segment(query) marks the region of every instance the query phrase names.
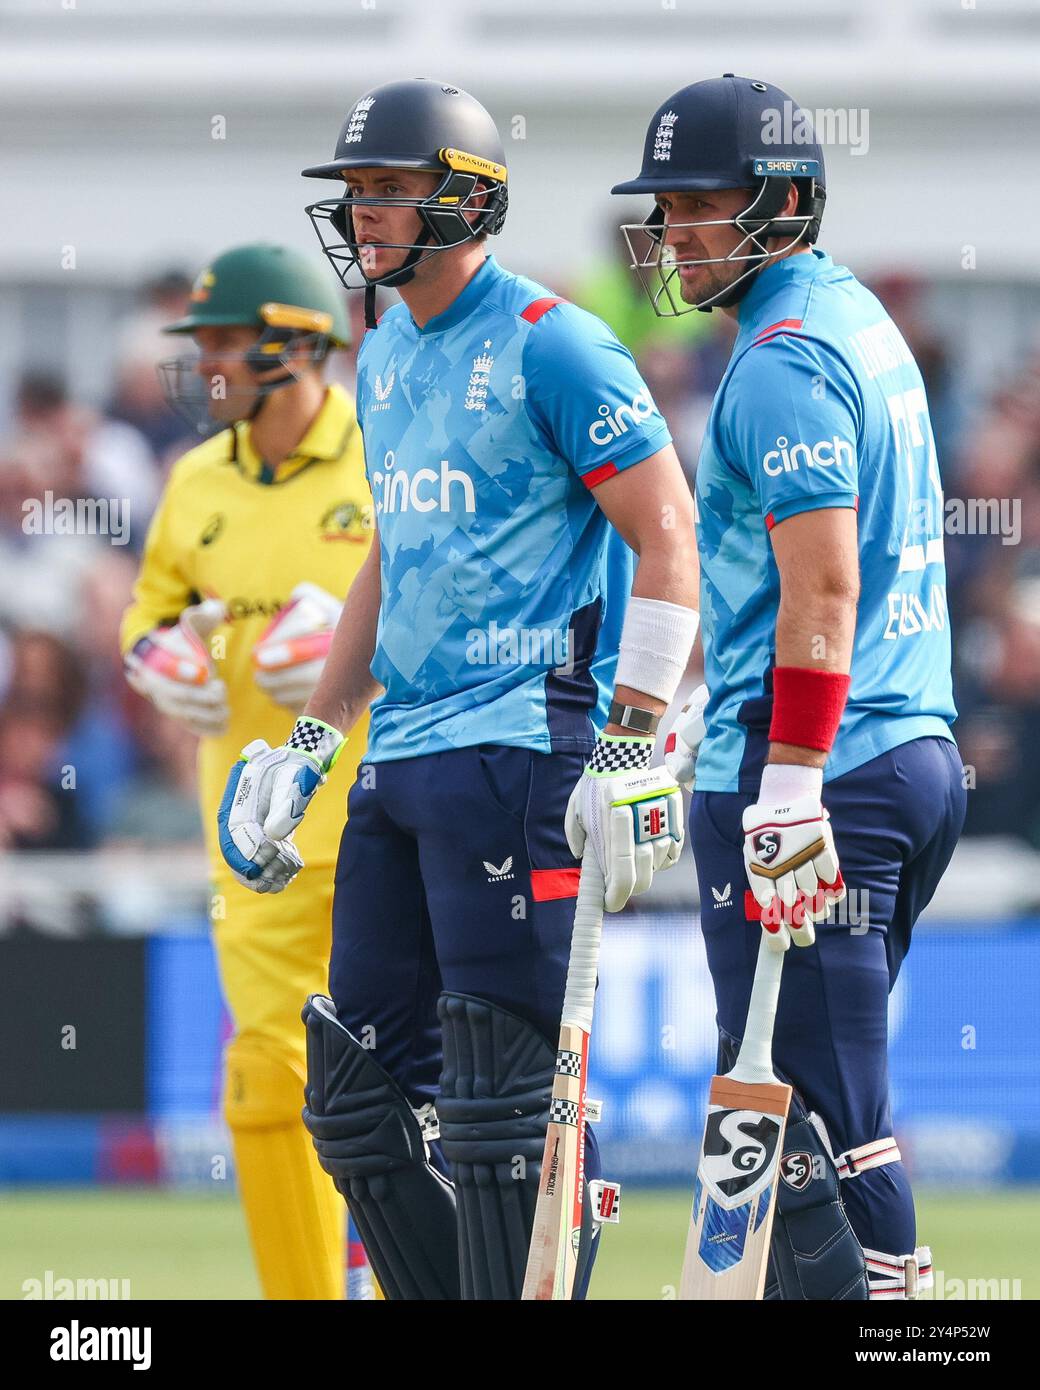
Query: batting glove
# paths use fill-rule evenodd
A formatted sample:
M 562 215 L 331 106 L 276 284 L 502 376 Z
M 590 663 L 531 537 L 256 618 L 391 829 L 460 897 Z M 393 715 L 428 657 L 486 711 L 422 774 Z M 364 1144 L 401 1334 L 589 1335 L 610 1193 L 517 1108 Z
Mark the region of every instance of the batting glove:
M 682 800 L 676 781 L 665 768 L 649 768 L 654 739 L 600 735 L 590 761 L 570 797 L 565 818 L 565 828 L 569 847 L 575 858 L 582 858 L 587 838 L 591 840 L 605 879 L 604 907 L 607 912 L 620 912 L 630 897 L 649 888 L 655 871 L 677 863 L 685 837 Z
M 824 919 L 831 904 L 841 901 L 846 895 L 828 815 L 817 796 L 804 796 L 785 805 L 756 803 L 743 811 L 744 860 L 751 891 L 762 910 L 761 924 L 771 948 L 785 952 L 791 945 L 810 946 L 815 940 L 814 922 Z
M 324 784 L 345 743 L 341 732 L 312 717 L 300 717 L 285 744 L 273 749 L 261 738 L 247 745 L 230 773 L 217 818 L 221 853 L 236 879 L 251 890 L 262 893 L 283 891 L 304 865 L 292 837 L 317 789 Z

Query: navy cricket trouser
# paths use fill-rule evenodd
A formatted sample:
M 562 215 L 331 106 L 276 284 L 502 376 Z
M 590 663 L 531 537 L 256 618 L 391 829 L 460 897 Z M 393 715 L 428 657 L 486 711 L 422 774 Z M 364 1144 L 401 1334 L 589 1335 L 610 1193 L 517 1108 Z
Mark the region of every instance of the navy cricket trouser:
M 776 1070 L 825 1121 L 835 1154 L 892 1134 L 887 1055 L 888 996 L 907 951 L 915 921 L 932 896 L 951 857 L 964 821 L 966 800 L 960 756 L 954 742 L 927 737 L 903 745 L 824 785 L 823 802 L 830 815 L 841 869 L 849 891 L 848 920 L 817 923 L 815 947 L 791 947 L 786 955 L 772 1051 Z M 691 805 L 690 830 L 700 886 L 703 936 L 715 989 L 719 1032 L 739 1041 L 743 1033 L 762 928 L 745 917 L 742 812 L 756 797 L 740 793 L 695 792 Z M 908 1179 L 902 1163 L 892 1163 L 842 1182 L 842 1197 L 853 1228 L 864 1247 L 893 1254 L 912 1253 L 916 1243 L 916 1222 Z M 712 886 L 722 895 L 728 882 L 733 888 L 725 905 L 717 903 Z
M 362 766 L 350 793 L 335 879 L 330 989 L 340 1020 L 363 1042 L 416 1106 L 437 1098 L 442 1049 L 436 1004 L 442 989 L 478 996 L 521 1016 L 541 1031 L 555 1051 L 558 1038 L 579 871 L 563 832 L 566 804 L 592 750 L 543 754 L 522 748 L 482 745 Z M 589 1177 L 599 1175 L 595 1141 L 589 1133 L 586 1159 Z

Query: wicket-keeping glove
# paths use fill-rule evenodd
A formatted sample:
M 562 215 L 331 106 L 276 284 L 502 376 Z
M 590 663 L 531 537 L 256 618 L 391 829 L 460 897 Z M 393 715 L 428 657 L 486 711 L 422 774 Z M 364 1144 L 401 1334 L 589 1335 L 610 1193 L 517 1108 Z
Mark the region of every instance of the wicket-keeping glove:
M 342 609 L 342 603 L 322 588 L 309 582 L 301 582 L 292 591 L 289 602 L 269 624 L 255 645 L 252 653 L 256 684 L 275 702 L 297 713 L 303 710 L 318 683 Z
M 577 859 L 583 855 L 586 839 L 590 837 L 605 879 L 604 907 L 607 912 L 620 911 L 631 896 L 649 889 L 654 871 L 677 863 L 684 839 L 684 822 L 681 793 L 675 780 L 665 768 L 649 768 L 654 739 L 600 735 L 590 761 L 570 797 L 564 825 L 570 850 Z
M 126 680 L 136 692 L 149 699 L 161 713 L 179 721 L 197 736 L 220 735 L 227 727 L 229 714 L 226 685 L 218 679 L 205 641 L 217 625 L 226 619 L 226 608 L 221 600 L 209 599 L 183 610 L 176 625 L 157 627 L 141 638 L 124 657 Z
M 258 893 L 281 892 L 304 865 L 292 837 L 316 791 L 326 780 L 345 743 L 341 733 L 320 720 L 306 716 L 298 719 L 287 742 L 274 750 L 262 738 L 244 747 L 240 760 L 232 767 L 217 817 L 220 849 L 238 882 Z
M 815 939 L 814 922 L 824 919 L 831 904 L 841 901 L 846 895 L 828 815 L 817 796 L 808 795 L 782 805 L 759 802 L 743 811 L 744 859 L 751 891 L 761 908 L 761 924 L 771 948 L 786 952 L 792 941 L 799 946 L 812 945 Z

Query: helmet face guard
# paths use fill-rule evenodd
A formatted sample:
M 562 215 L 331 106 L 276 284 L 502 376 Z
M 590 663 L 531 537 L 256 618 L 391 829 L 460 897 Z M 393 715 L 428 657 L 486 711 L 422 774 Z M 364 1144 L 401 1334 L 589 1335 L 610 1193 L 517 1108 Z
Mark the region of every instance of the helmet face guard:
M 806 205 L 809 210 L 785 217 L 778 216 L 793 183 L 792 178 L 762 175 L 758 188 L 750 190 L 749 206 L 731 218 L 666 223 L 665 212 L 657 205 L 643 222 L 620 225 L 631 256 L 629 269 L 634 270 L 658 317 L 676 317 L 690 312 L 732 307 L 747 293 L 755 273 L 802 242 L 813 243 L 817 237 L 825 193 L 810 174 L 809 190 L 800 194 L 799 207 Z M 667 227 L 698 228 L 729 225 L 741 234 L 741 241 L 724 257 L 678 258 L 665 240 Z M 746 262 L 746 269 L 730 284 L 692 303 L 683 299 L 680 269 L 687 266 L 738 265 Z M 787 238 L 789 243 L 771 252 L 767 243 L 770 238 Z M 677 179 L 672 192 L 696 191 Z M 640 237 L 645 245 L 636 245 Z
M 163 394 L 170 408 L 199 435 L 206 436 L 236 420 L 255 419 L 267 397 L 278 389 L 297 383 L 309 367 L 323 362 L 330 351 L 333 325 L 331 313 L 269 302 L 258 310 L 264 326 L 256 341 L 241 353 L 206 354 L 200 350 L 160 362 L 156 368 Z M 230 387 L 218 373 L 210 380 L 197 369 L 208 360 L 226 362 L 230 360 L 246 363 L 256 382 L 249 387 Z M 214 417 L 211 407 L 216 400 L 230 402 L 226 420 Z
M 344 287 L 353 290 L 382 286 L 395 287 L 412 280 L 417 266 L 438 252 L 475 240 L 481 232 L 496 235 L 504 224 L 508 202 L 505 166 L 453 149 L 443 149 L 438 153 L 438 168 L 445 171 L 435 190 L 423 197 L 345 196 L 312 204 L 306 208 L 323 249 Z M 409 243 L 357 243 L 352 210 L 356 206 L 407 207 L 416 210 L 421 227 L 416 241 Z M 365 262 L 367 244 L 374 248 L 407 251 L 401 265 L 378 276 Z M 378 167 L 379 161 L 359 160 L 358 167 Z
M 729 73 L 691 84 L 672 94 L 651 117 L 644 139 L 642 165 L 638 174 L 613 186 L 616 195 L 691 193 L 699 191 L 747 190 L 748 204 L 731 218 L 670 223 L 672 227 L 730 226 L 740 237 L 725 256 L 679 259 L 667 243 L 668 218 L 658 206 L 641 226 L 626 223 L 622 229 L 632 254 L 631 264 L 660 317 L 735 306 L 749 290 L 758 272 L 800 244 L 811 245 L 817 240 L 826 197 L 823 149 L 815 138 L 810 117 L 783 90 L 769 83 Z M 684 300 L 680 271 L 685 267 L 733 264 L 738 272 L 732 282 L 690 303 Z M 794 214 L 780 215 L 793 186 L 798 193 Z M 636 231 L 650 238 L 645 247 L 632 242 Z M 772 251 L 768 243 L 775 238 L 785 243 Z

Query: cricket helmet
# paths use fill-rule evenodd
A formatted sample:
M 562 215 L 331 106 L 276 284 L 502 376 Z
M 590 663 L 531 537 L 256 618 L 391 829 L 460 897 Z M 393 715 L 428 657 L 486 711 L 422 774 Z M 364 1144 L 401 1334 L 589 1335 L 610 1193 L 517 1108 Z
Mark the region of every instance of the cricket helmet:
M 271 244 L 253 244 L 226 250 L 200 272 L 190 293 L 188 313 L 162 330 L 173 335 L 187 335 L 202 328 L 243 325 L 257 328 L 257 338 L 240 356 L 256 378 L 255 387 L 247 392 L 239 391 L 233 404 L 242 406 L 239 418 L 253 418 L 270 392 L 297 381 L 303 366 L 321 361 L 333 350 L 350 344 L 350 330 L 344 303 L 335 286 L 309 258 L 293 250 Z M 160 362 L 158 372 L 168 403 L 200 433 L 209 433 L 215 424 L 208 411 L 209 400 L 205 380 L 198 372 L 199 353 Z
M 348 289 L 403 285 L 413 277 L 417 263 L 440 251 L 475 239 L 480 233 L 497 234 L 504 224 L 508 201 L 506 164 L 501 138 L 489 113 L 474 97 L 456 87 L 430 79 L 412 78 L 383 84 L 370 90 L 353 105 L 343 125 L 332 161 L 303 169 L 303 176 L 341 181 L 346 170 L 371 167 L 430 171 L 441 176 L 436 188 L 425 197 L 342 197 L 313 204 L 306 208 L 329 260 Z M 391 246 L 409 252 L 402 265 L 381 276 L 365 274 L 351 210 L 361 204 L 413 207 L 418 214 L 421 229 L 415 242 Z M 349 278 L 356 266 L 360 278 Z M 476 211 L 473 221 L 464 215 Z
M 644 222 L 622 224 L 635 269 L 658 315 L 667 316 L 734 305 L 747 293 L 755 273 L 779 254 L 766 249 L 769 237 L 792 238 L 810 244 L 817 240 L 826 196 L 824 158 L 809 117 L 782 89 L 761 81 L 729 74 L 683 87 L 658 108 L 648 126 L 639 176 L 613 186 L 613 194 L 664 193 L 701 190 L 748 189 L 748 207 L 731 218 L 683 225 L 731 225 L 742 233 L 742 240 L 726 257 L 677 260 L 664 240 L 665 212 L 657 205 Z M 679 266 L 747 262 L 747 268 L 733 284 L 695 304 L 684 303 L 679 292 Z M 797 211 L 789 217 L 778 216 L 793 184 L 798 193 Z M 643 241 L 643 249 L 634 244 L 633 235 Z

